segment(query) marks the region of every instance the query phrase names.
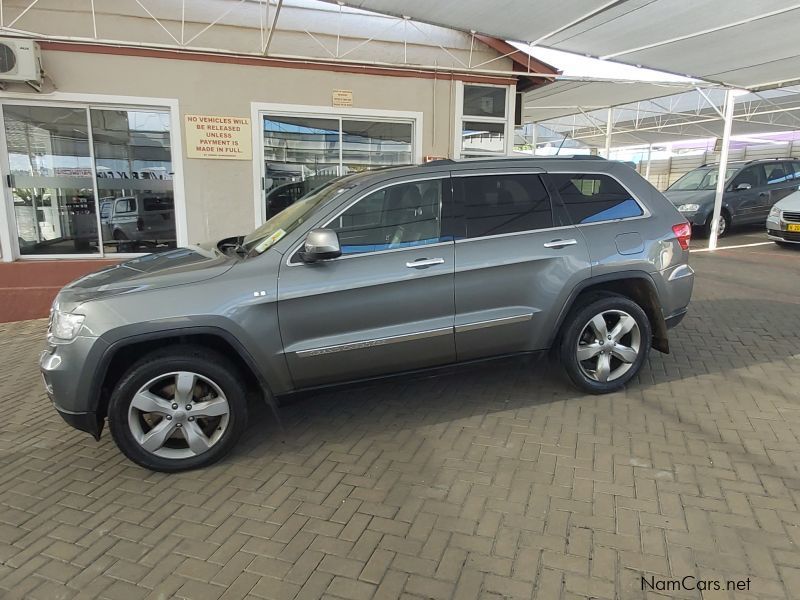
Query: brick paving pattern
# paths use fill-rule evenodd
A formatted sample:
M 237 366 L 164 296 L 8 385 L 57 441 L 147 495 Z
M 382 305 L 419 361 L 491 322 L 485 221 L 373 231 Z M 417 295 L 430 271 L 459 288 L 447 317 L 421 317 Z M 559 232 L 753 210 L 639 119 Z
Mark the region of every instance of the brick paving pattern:
M 132 465 L 114 448 L 107 431 L 99 443 L 65 425 L 48 404 L 35 366 L 45 326 L 41 320 L 0 325 L 0 597 L 44 600 L 90 598 L 117 600 L 157 599 L 456 598 L 642 598 L 641 575 L 662 580 L 689 575 L 718 581 L 750 579 L 750 592 L 707 594 L 705 598 L 787 598 L 800 596 L 800 342 L 800 252 L 762 248 L 692 257 L 699 274 L 691 314 L 672 335 L 673 354 L 653 354 L 638 379 L 623 392 L 597 398 L 575 392 L 548 361 L 512 360 L 474 367 L 456 374 L 317 394 L 282 408 L 283 429 L 262 409 L 234 454 L 211 469 L 175 475 L 154 474 Z M 648 592 L 647 598 L 701 598 L 700 591 Z

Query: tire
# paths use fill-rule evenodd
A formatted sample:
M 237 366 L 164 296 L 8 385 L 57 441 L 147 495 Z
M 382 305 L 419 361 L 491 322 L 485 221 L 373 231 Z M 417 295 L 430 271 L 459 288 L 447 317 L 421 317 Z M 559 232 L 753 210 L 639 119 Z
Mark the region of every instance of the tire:
M 722 210 L 720 216 L 720 226 L 721 232 L 718 233 L 718 239 L 726 236 L 730 230 L 731 224 L 731 219 L 726 210 Z M 701 228 L 701 232 L 704 237 L 710 237 L 711 229 L 711 222 L 713 218 L 713 213 L 709 215 L 709 216 L 706 222 Z
M 124 455 L 136 464 L 154 471 L 175 472 L 205 467 L 219 460 L 231 450 L 246 429 L 248 414 L 245 388 L 237 368 L 221 354 L 201 347 L 183 345 L 165 348 L 146 355 L 132 366 L 121 378 L 111 394 L 108 410 L 109 429 L 115 442 Z
M 562 330 L 559 352 L 560 359 L 571 382 L 580 390 L 594 394 L 602 394 L 616 391 L 624 387 L 629 380 L 636 375 L 649 354 L 652 336 L 651 326 L 648 317 L 640 306 L 626 297 L 617 295 L 591 296 L 569 314 Z M 630 327 L 627 332 L 616 335 L 613 328 L 623 320 L 626 324 L 623 329 Z M 616 336 L 617 344 L 609 347 L 609 336 Z M 587 358 L 579 360 L 579 348 Z M 601 344 L 600 333 L 604 338 Z M 599 317 L 601 322 L 595 321 Z

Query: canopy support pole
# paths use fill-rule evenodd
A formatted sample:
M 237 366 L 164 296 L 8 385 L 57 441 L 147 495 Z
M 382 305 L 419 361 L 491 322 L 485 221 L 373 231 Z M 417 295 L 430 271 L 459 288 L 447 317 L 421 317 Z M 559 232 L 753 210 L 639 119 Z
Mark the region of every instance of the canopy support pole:
M 649 144 L 648 147 L 646 167 L 645 174 L 645 178 L 649 180 L 651 169 L 651 160 L 652 148 L 652 144 Z
M 534 121 L 532 124 L 531 139 L 531 143 L 534 157 L 536 155 L 537 137 L 537 125 Z
M 712 251 L 717 248 L 718 236 L 717 234 L 726 182 L 726 178 L 727 164 L 729 152 L 729 145 L 733 118 L 734 102 L 734 90 L 729 89 L 726 91 L 724 113 L 724 124 L 722 142 L 716 186 L 715 197 L 708 248 Z
M 605 158 L 610 160 L 611 143 L 611 139 L 613 127 L 613 109 L 609 107 L 607 117 L 606 133 L 605 142 Z

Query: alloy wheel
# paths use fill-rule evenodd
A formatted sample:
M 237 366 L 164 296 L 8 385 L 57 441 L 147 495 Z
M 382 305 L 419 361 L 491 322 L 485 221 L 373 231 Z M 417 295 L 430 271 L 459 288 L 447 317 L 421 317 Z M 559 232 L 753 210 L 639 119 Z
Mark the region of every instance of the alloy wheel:
M 597 382 L 610 382 L 619 378 L 631 369 L 639 355 L 641 344 L 641 331 L 635 319 L 623 310 L 607 310 L 596 315 L 585 324 L 579 336 L 576 349 L 578 365 L 585 376 Z
M 194 372 L 180 371 L 161 375 L 149 381 L 140 388 L 132 398 L 128 411 L 128 425 L 135 441 L 146 451 L 162 458 L 175 459 L 190 458 L 204 453 L 217 443 L 224 434 L 230 421 L 230 408 L 227 398 L 219 386 L 209 378 Z

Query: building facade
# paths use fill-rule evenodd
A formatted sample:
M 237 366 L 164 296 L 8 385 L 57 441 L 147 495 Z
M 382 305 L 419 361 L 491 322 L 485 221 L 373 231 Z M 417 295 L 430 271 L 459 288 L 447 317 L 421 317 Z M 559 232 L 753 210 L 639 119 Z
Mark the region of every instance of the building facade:
M 339 175 L 371 168 L 416 163 L 429 158 L 508 153 L 513 147 L 516 90 L 546 84 L 555 71 L 501 41 L 313 1 L 282 2 L 209 0 L 157 4 L 159 11 L 137 2 L 108 14 L 88 10 L 89 3 L 65 1 L 59 9 L 38 7 L 34 1 L 6 2 L 0 36 L 37 40 L 45 76 L 38 91 L 17 82 L 0 91 L 0 169 L 4 176 L 3 209 L 0 213 L 0 249 L 3 261 L 92 257 L 117 258 L 245 234 L 309 190 Z

